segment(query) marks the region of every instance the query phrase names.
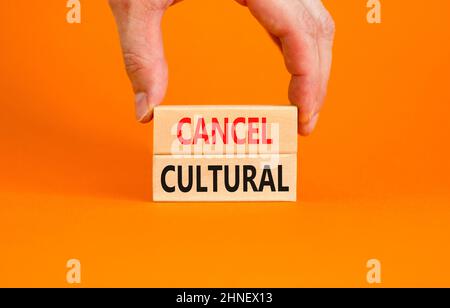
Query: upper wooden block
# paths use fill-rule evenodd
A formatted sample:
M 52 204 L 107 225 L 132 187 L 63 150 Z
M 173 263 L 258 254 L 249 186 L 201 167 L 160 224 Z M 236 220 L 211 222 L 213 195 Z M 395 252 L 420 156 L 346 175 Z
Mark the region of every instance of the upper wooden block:
M 183 105 L 179 106 L 159 106 L 154 109 L 154 155 L 197 154 L 272 154 L 276 153 L 285 154 L 297 153 L 297 106 L 243 106 L 239 105 L 233 106 L 218 105 L 212 106 L 188 106 Z

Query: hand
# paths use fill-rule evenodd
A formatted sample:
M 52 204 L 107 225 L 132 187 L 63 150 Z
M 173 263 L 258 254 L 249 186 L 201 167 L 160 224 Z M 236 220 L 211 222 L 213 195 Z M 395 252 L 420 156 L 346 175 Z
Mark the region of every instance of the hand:
M 299 133 L 303 135 L 309 135 L 313 130 L 317 122 L 322 105 L 326 95 L 332 60 L 332 48 L 335 29 L 333 19 L 325 8 L 320 0 L 235 0 L 241 4 L 247 6 L 255 17 L 270 34 L 281 48 L 287 69 L 292 76 L 289 87 L 289 101 L 299 107 Z M 162 35 L 160 25 L 165 10 L 173 4 L 182 0 L 108 0 L 113 12 L 118 26 L 126 69 L 136 95 L 136 116 L 139 121 L 144 123 L 151 120 L 154 107 L 162 102 L 167 88 L 168 76 L 167 64 L 164 55 Z

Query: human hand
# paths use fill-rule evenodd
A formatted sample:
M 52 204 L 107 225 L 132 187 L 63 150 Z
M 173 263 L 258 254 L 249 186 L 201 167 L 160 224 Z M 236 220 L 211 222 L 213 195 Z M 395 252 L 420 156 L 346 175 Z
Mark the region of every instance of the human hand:
M 239 3 L 248 7 L 250 11 L 274 39 L 282 51 L 287 69 L 292 76 L 289 87 L 289 101 L 299 107 L 299 120 L 298 130 L 301 135 L 309 135 L 316 125 L 322 105 L 326 95 L 332 60 L 332 48 L 334 37 L 335 26 L 332 18 L 320 0 L 235 0 Z M 166 9 L 180 0 L 109 0 L 119 31 L 126 69 L 135 93 L 136 115 L 138 121 L 145 123 L 151 120 L 153 112 L 153 108 L 162 102 L 167 88 L 168 76 L 168 69 L 164 54 L 161 26 L 161 20 Z

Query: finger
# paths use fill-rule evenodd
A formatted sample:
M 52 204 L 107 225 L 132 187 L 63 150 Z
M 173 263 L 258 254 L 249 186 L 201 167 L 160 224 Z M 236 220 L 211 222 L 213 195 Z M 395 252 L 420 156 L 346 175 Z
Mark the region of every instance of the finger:
M 109 0 L 110 5 L 116 20 L 119 32 L 126 70 L 132 84 L 135 95 L 135 100 L 136 116 L 137 120 L 143 123 L 150 121 L 153 113 L 153 108 L 161 103 L 166 92 L 168 79 L 168 69 L 164 54 L 161 26 L 161 22 L 164 11 L 172 3 L 170 1 L 126 0 Z
M 299 133 L 306 136 L 311 133 L 317 122 L 319 112 L 326 94 L 328 80 L 330 72 L 332 43 L 334 35 L 334 25 L 332 19 L 319 0 L 306 0 L 302 1 L 286 0 L 237 0 L 242 4 L 247 5 L 251 12 L 264 27 L 281 42 L 282 50 L 287 68 L 292 76 L 289 87 L 289 98 L 291 102 L 299 107 Z
M 317 25 L 317 36 L 316 36 L 318 47 L 320 63 L 320 81 L 321 87 L 319 90 L 319 95 L 318 104 L 315 110 L 320 111 L 326 95 L 332 62 L 332 52 L 335 27 L 333 19 L 320 0 L 303 0 L 302 3 L 315 20 Z

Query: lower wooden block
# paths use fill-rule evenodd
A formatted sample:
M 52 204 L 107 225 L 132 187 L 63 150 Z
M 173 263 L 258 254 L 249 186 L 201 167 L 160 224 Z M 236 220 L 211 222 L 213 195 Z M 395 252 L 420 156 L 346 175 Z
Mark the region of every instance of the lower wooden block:
M 186 156 L 180 155 L 155 155 L 153 159 L 153 201 L 160 201 L 296 201 L 297 167 L 297 154 L 274 154 L 272 155 L 235 155 L 231 156 L 213 155 Z

